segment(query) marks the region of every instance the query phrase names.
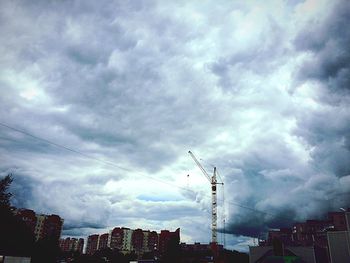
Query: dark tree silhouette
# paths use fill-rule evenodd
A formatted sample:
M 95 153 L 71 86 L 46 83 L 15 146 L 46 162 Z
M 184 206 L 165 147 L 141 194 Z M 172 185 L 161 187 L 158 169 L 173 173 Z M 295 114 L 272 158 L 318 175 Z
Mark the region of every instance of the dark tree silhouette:
M 142 259 L 147 260 L 149 260 L 154 259 L 155 255 L 155 253 L 153 252 L 145 252 L 144 254 L 143 252 Z
M 57 258 L 60 254 L 60 250 L 58 245 L 58 241 L 54 239 L 50 238 L 44 238 L 39 240 L 35 243 L 34 248 L 32 252 L 32 257 L 31 262 L 34 263 L 40 263 L 44 262 L 49 263 L 55 263 Z
M 0 254 L 5 255 L 27 256 L 31 255 L 31 253 L 34 243 L 34 239 L 33 235 L 30 230 L 24 222 L 13 214 L 13 210 L 10 206 L 10 199 L 12 194 L 8 192 L 9 187 L 13 180 L 12 175 L 10 174 L 0 180 L 0 216 L 1 220 L 0 229 Z
M 224 250 L 223 253 L 223 262 L 227 262 L 244 263 L 249 263 L 249 255 L 245 253 L 236 251 Z
M 1 179 L 0 182 L 0 205 L 2 208 L 6 208 L 9 209 L 10 207 L 10 199 L 12 195 L 12 194 L 8 192 L 8 187 L 9 189 L 11 182 L 12 184 L 13 179 L 11 174 L 10 174 Z
M 72 262 L 75 263 L 98 263 L 102 262 L 119 263 L 129 263 L 129 262 L 137 259 L 137 255 L 135 253 L 131 252 L 130 253 L 125 255 L 118 250 L 116 249 L 107 248 L 103 248 L 103 249 L 98 250 L 92 255 L 86 255 L 88 254 L 80 255 L 76 255 L 73 260 Z

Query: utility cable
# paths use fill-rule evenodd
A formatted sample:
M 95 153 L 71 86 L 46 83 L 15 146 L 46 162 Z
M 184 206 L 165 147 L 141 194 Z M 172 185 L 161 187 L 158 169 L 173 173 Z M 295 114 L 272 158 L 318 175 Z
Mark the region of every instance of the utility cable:
M 0 125 L 16 132 L 24 134 L 37 140 L 42 141 L 50 145 L 63 149 L 96 161 L 104 164 L 112 166 L 121 170 L 134 173 L 150 179 L 170 186 L 195 194 L 199 194 L 196 191 L 167 182 L 157 178 L 155 178 L 139 171 L 132 169 L 126 168 L 122 166 L 109 161 L 105 161 L 71 148 L 51 141 L 37 136 L 30 133 L 17 128 L 15 128 L 7 124 L 0 122 Z M 283 219 L 290 220 L 290 218 L 285 217 L 275 214 L 258 210 L 254 208 L 244 205 L 226 200 L 227 203 L 244 209 L 263 214 Z M 209 197 L 208 194 L 205 194 L 206 197 Z M 223 200 L 218 199 L 222 202 Z

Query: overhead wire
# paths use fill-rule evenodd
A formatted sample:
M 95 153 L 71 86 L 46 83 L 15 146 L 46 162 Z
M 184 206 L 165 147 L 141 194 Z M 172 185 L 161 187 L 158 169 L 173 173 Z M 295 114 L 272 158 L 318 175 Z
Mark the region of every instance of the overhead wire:
M 186 191 L 190 192 L 194 194 L 198 194 L 199 193 L 186 187 L 184 187 L 156 178 L 155 178 L 137 170 L 124 167 L 115 163 L 99 159 L 94 157 L 90 155 L 60 144 L 53 142 L 50 140 L 37 136 L 25 131 L 11 126 L 0 121 L 0 125 L 16 132 L 24 134 L 37 140 L 42 141 L 50 145 L 63 149 L 96 161 L 104 164 L 109 165 L 122 170 L 125 171 L 140 175 L 146 178 L 180 189 Z M 234 206 L 236 206 L 244 209 L 263 214 L 275 217 L 282 219 L 290 220 L 290 218 L 285 217 L 275 214 L 258 210 L 254 208 L 244 205 L 230 201 L 225 200 L 225 202 Z M 205 196 L 209 197 L 206 193 Z
M 134 173 L 153 180 L 156 181 L 173 186 L 180 188 L 182 188 L 182 190 L 187 190 L 185 189 L 187 188 L 176 185 L 170 183 L 157 178 L 152 177 L 148 175 L 134 169 L 132 169 L 126 168 L 113 162 L 111 162 L 99 159 L 92 156 L 71 148 L 51 141 L 34 135 L 27 132 L 10 126 L 6 124 L 0 122 L 0 125 L 7 128 L 26 135 L 40 141 L 42 141 L 50 145 L 66 150 L 85 157 L 92 160 L 99 162 L 106 165 L 112 166 L 121 170 Z

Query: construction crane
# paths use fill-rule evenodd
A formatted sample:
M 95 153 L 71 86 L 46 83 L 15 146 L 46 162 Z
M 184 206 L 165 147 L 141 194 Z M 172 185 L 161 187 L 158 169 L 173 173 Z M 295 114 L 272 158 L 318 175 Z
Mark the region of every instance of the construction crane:
M 209 181 L 211 185 L 212 205 L 212 242 L 213 244 L 217 244 L 217 189 L 216 185 L 219 184 L 224 185 L 224 183 L 222 182 L 217 182 L 217 176 L 216 167 L 214 167 L 213 176 L 210 177 L 206 171 L 191 151 L 187 152 L 190 154 L 192 158 L 200 169 L 204 175 Z

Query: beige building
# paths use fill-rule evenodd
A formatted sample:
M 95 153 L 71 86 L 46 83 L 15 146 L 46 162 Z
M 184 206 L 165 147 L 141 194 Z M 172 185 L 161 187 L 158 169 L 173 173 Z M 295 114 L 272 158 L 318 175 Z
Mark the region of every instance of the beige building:
M 123 228 L 123 234 L 124 234 L 122 250 L 124 252 L 128 252 L 132 251 L 132 238 L 133 230 L 128 228 Z

